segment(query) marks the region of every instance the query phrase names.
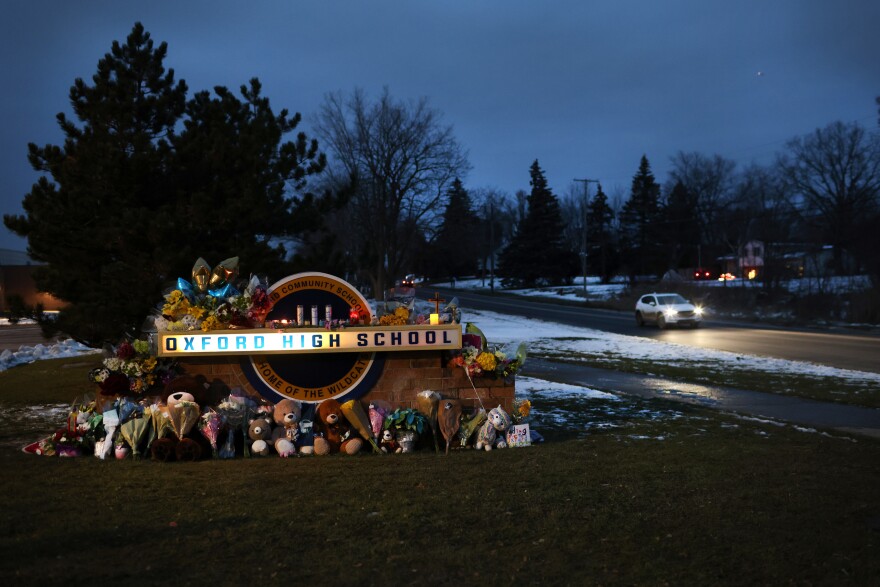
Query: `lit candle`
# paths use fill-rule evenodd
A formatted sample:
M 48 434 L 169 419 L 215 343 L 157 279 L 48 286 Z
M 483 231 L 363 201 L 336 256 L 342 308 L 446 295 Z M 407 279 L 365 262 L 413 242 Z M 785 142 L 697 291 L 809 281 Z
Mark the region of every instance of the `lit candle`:
M 439 325 L 440 323 L 440 317 L 438 313 L 431 313 L 430 316 L 430 325 Z
M 357 309 L 352 307 L 349 314 L 349 318 L 350 324 L 354 325 L 358 324 L 359 320 L 359 314 Z
M 296 319 L 297 325 L 302 326 L 304 322 L 304 309 L 302 305 L 298 305 L 296 308 Z
M 315 326 L 318 325 L 318 306 L 314 304 L 311 308 L 311 325 Z

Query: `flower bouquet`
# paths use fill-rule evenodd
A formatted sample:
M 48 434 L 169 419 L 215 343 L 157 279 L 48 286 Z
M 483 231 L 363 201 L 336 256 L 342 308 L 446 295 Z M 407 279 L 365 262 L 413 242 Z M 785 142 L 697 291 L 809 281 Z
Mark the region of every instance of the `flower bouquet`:
M 170 359 L 152 357 L 151 352 L 151 344 L 144 340 L 136 340 L 132 342 L 125 341 L 117 346 L 112 356 L 104 359 L 103 366 L 90 371 L 89 380 L 98 385 L 101 394 L 105 396 L 144 396 L 162 387 L 177 375 L 179 368 L 176 362 Z

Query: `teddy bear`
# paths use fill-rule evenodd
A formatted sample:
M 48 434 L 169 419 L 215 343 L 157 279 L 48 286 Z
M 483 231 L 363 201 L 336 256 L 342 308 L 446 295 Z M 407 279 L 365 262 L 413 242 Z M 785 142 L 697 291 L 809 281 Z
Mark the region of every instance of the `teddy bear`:
M 161 395 L 162 399 L 167 406 L 171 402 L 182 401 L 182 398 L 196 403 L 203 406 L 207 400 L 207 392 L 208 386 L 204 377 L 195 377 L 186 375 L 182 375 L 174 378 L 166 384 Z
M 341 452 L 350 455 L 356 454 L 362 447 L 364 442 L 357 434 L 348 423 L 337 400 L 331 399 L 322 401 L 317 410 L 317 423 L 323 436 L 314 438 L 314 455 L 325 455 L 330 453 Z
M 279 456 L 288 457 L 296 454 L 297 450 L 296 444 L 299 436 L 299 423 L 301 419 L 302 411 L 300 402 L 290 399 L 283 399 L 274 405 L 273 418 L 276 426 L 272 434 L 274 447 Z
M 169 382 L 164 388 L 161 399 L 164 404 L 161 408 L 164 417 L 168 419 L 171 432 L 153 441 L 150 447 L 150 452 L 153 460 L 164 462 L 175 460 L 182 461 L 198 461 L 205 453 L 201 434 L 189 434 L 194 430 L 200 414 L 200 405 L 204 404 L 206 388 L 202 380 L 189 376 L 179 376 Z
M 249 426 L 248 435 L 252 443 L 250 447 L 251 454 L 255 456 L 267 456 L 270 452 L 272 433 L 272 423 L 266 418 L 262 416 L 256 418 L 251 421 Z
M 389 429 L 386 429 L 382 431 L 380 443 L 380 450 L 385 453 L 398 453 L 402 452 L 402 449 L 397 441 L 394 437 L 393 431 Z
M 512 424 L 512 418 L 499 406 L 489 411 L 486 422 L 480 427 L 475 447 L 477 450 L 484 449 L 488 451 L 492 450 L 494 444 L 494 448 L 506 448 L 507 446 L 504 433 L 509 429 Z

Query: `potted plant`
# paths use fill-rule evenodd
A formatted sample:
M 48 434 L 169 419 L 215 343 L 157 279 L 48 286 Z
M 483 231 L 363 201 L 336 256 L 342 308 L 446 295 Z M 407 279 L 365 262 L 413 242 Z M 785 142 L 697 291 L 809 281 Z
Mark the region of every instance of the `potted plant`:
M 396 438 L 403 452 L 413 452 L 415 443 L 423 432 L 428 424 L 426 416 L 417 410 L 410 408 L 398 408 L 386 417 L 382 428 L 393 430 Z

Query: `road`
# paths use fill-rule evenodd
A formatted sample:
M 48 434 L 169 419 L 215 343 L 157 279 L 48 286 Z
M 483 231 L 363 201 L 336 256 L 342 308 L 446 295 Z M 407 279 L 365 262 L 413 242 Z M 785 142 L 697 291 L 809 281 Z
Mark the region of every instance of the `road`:
M 39 326 L 31 324 L 20 325 L 4 326 L 0 329 L 0 352 L 6 350 L 17 351 L 22 345 L 33 346 L 40 344 L 48 345 L 53 343 L 55 339 L 47 340 L 43 337 Z
M 660 330 L 653 326 L 637 327 L 632 313 L 539 302 L 526 299 L 486 295 L 467 291 L 428 287 L 418 291 L 419 298 L 426 299 L 438 291 L 446 301 L 458 296 L 461 308 L 470 308 L 557 322 L 625 335 L 648 337 L 660 341 L 747 354 L 810 362 L 838 368 L 880 373 L 880 335 L 868 333 L 842 332 L 805 329 L 790 329 L 750 324 L 707 320 L 699 329 L 676 329 Z

